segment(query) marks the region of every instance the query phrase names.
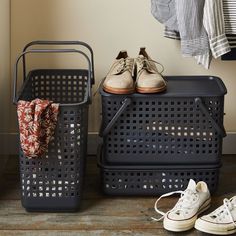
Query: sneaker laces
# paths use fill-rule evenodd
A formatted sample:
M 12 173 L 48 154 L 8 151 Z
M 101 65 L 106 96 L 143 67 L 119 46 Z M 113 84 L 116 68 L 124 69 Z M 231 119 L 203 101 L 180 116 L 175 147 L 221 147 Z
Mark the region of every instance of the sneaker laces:
M 146 58 L 147 57 L 140 56 L 135 59 L 137 63 L 135 63 L 139 65 L 138 68 L 138 72 L 139 72 L 144 69 L 148 69 L 147 70 L 151 68 L 152 69 L 158 73 L 162 74 L 164 70 L 164 66 L 160 63 L 154 60 Z M 151 65 L 151 62 L 160 66 L 161 66 L 161 71 L 157 71 L 159 70 L 153 65 Z
M 114 63 L 113 67 L 111 69 L 114 67 L 116 67 L 118 65 L 117 71 L 116 72 L 120 74 L 120 73 L 124 73 L 126 71 L 130 71 L 133 78 L 134 75 L 135 65 L 134 59 L 127 57 L 128 58 L 123 58 Z M 94 96 L 96 96 L 97 93 L 101 84 L 103 83 L 107 76 L 110 72 L 110 70 L 107 75 L 99 82 L 95 91 L 93 95 Z
M 165 194 L 164 194 L 157 199 L 155 203 L 154 208 L 157 213 L 161 215 L 161 216 L 162 217 L 158 218 L 151 217 L 152 220 L 157 221 L 161 221 L 167 214 L 171 212 L 175 212 L 186 211 L 186 209 L 188 209 L 192 208 L 192 205 L 198 198 L 197 192 L 190 189 L 186 189 L 185 191 L 175 191 Z M 160 211 L 157 207 L 158 202 L 163 198 L 166 197 L 168 197 L 175 194 L 181 194 L 181 196 L 180 198 L 174 207 L 175 208 L 173 208 L 165 213 L 165 212 Z
M 223 201 L 223 205 L 214 211 L 212 215 L 210 216 L 213 217 L 220 222 L 223 219 L 227 216 L 229 216 L 229 217 L 231 221 L 234 225 L 236 228 L 236 223 L 231 212 L 235 207 L 236 209 L 236 204 L 235 206 L 232 202 L 233 198 L 229 199 L 226 199 L 226 197 Z

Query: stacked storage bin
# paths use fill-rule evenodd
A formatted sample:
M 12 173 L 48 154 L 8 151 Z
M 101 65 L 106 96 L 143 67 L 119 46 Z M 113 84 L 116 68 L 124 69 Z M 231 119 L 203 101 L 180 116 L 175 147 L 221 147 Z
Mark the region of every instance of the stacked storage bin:
M 225 135 L 225 131 L 223 126 L 224 108 L 224 96 L 227 92 L 222 80 L 216 77 L 198 76 L 171 76 L 166 78 L 167 82 L 167 91 L 160 94 L 144 94 L 118 95 L 106 93 L 100 86 L 100 93 L 102 97 L 102 122 L 100 134 L 103 138 L 103 145 L 100 149 L 98 163 L 101 169 L 103 191 L 108 194 L 121 195 L 147 195 L 162 194 L 170 191 L 181 190 L 185 189 L 190 178 L 198 181 L 202 180 L 207 182 L 211 191 L 215 191 L 218 184 L 219 172 L 221 166 L 222 146 L 222 139 Z
M 21 185 L 21 198 L 23 207 L 28 211 L 45 211 L 50 212 L 65 211 L 65 212 L 78 210 L 82 197 L 87 147 L 88 107 L 91 101 L 91 87 L 94 82 L 93 61 L 93 53 L 91 47 L 84 42 L 74 41 L 36 41 L 28 44 L 16 61 L 14 81 L 14 96 L 13 100 L 16 105 L 19 100 L 31 101 L 36 98 L 47 99 L 59 104 L 59 114 L 54 136 L 50 142 L 47 152 L 44 156 L 33 159 L 28 159 L 20 148 L 19 153 Z M 86 60 L 87 69 L 38 69 L 30 71 L 27 76 L 26 69 L 26 60 L 25 55 L 30 54 L 40 54 L 51 53 L 76 54 Z M 23 59 L 23 66 L 24 82 L 19 93 L 17 93 L 18 65 L 20 59 Z M 48 45 L 73 45 L 85 49 L 86 53 L 82 51 L 74 49 L 47 49 Z M 37 49 L 28 48 L 37 45 Z M 43 49 L 39 49 L 39 45 L 44 45 Z

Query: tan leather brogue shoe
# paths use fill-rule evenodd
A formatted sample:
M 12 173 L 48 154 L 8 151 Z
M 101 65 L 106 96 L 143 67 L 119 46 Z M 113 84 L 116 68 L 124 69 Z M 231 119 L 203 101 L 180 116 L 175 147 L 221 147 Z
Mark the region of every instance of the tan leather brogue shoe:
M 133 77 L 134 68 L 135 64 L 133 59 L 129 57 L 126 51 L 121 51 L 118 55 L 103 83 L 103 89 L 107 92 L 115 94 L 129 94 L 134 92 L 135 91 L 135 87 Z
M 136 60 L 136 91 L 140 93 L 158 93 L 163 91 L 166 90 L 167 85 L 161 74 L 164 71 L 159 72 L 156 65 L 157 64 L 161 65 L 163 67 L 160 63 L 156 62 L 150 58 L 146 52 L 145 48 L 140 48 L 140 51 L 138 56 Z

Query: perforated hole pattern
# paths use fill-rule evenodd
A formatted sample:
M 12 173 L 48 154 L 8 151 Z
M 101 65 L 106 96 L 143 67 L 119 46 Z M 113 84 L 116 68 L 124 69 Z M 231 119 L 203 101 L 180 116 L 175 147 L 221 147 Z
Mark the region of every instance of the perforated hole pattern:
M 132 97 L 132 102 L 123 113 L 116 122 L 109 133 L 104 139 L 105 157 L 108 162 L 117 163 L 162 163 L 214 163 L 218 161 L 221 156 L 222 150 L 222 138 L 213 127 L 211 122 L 200 110 L 196 108 L 194 98 L 188 97 L 162 97 L 156 98 L 149 95 L 149 97 Z M 105 128 L 121 106 L 124 98 L 116 96 L 102 96 L 103 120 L 102 128 Z M 205 97 L 201 98 L 208 110 L 212 118 L 222 127 L 223 125 L 223 116 L 224 96 L 217 97 Z
M 156 195 L 166 193 L 171 191 L 184 190 L 187 186 L 190 179 L 194 179 L 196 181 L 205 181 L 208 185 L 211 192 L 215 191 L 218 185 L 219 173 L 219 168 L 205 169 L 194 169 L 190 170 L 178 170 L 174 169 L 166 170 L 141 171 L 137 170 L 130 171 L 124 170 L 111 170 L 103 169 L 101 170 L 102 176 L 102 182 L 103 190 L 106 194 L 115 195 Z
M 54 208 L 59 209 L 66 209 L 67 205 L 71 208 L 78 208 L 82 192 L 82 187 L 86 154 L 87 140 L 88 106 L 84 105 L 82 106 L 60 106 L 58 121 L 54 137 L 50 142 L 48 151 L 45 156 L 38 159 L 28 160 L 20 149 L 20 166 L 22 193 L 22 199 L 24 207 L 35 208 L 45 210 Z M 48 99 L 58 103 L 75 103 L 84 101 L 87 83 L 87 72 L 78 70 L 41 70 L 32 73 L 30 78 L 28 79 L 25 87 L 19 99 L 30 100 L 36 98 Z

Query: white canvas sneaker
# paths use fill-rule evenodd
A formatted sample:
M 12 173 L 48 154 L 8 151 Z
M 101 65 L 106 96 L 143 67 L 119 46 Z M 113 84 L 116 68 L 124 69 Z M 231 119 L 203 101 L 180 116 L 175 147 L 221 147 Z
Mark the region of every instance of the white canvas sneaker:
M 207 210 L 210 206 L 211 199 L 209 191 L 206 183 L 202 181 L 196 184 L 194 180 L 191 179 L 186 190 L 184 191 L 177 191 L 168 193 L 161 196 L 156 202 L 154 207 L 156 212 L 162 215 L 162 217 L 158 219 L 153 218 L 153 220 L 160 221 L 158 220 L 164 219 L 163 224 L 165 229 L 171 231 L 176 232 L 180 232 L 189 230 L 193 228 L 199 214 Z M 170 196 L 177 193 L 182 195 L 180 198 L 174 207 L 174 208 L 165 213 L 161 211 L 157 208 L 157 204 L 161 198 L 165 197 Z
M 211 234 L 220 235 L 228 235 L 236 233 L 236 196 L 230 199 L 224 199 L 223 201 L 223 205 L 221 206 L 211 213 L 202 217 L 197 220 L 195 224 L 195 228 L 200 231 Z

